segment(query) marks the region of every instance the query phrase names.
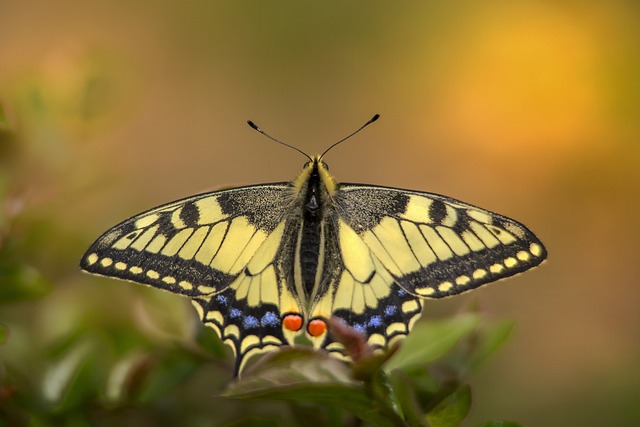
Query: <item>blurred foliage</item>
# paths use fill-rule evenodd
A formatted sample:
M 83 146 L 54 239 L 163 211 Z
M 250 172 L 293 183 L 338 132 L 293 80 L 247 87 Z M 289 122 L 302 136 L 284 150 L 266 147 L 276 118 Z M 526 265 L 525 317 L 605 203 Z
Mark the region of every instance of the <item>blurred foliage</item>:
M 214 422 L 232 425 L 347 425 L 456 427 L 462 424 L 471 407 L 471 392 L 466 377 L 505 341 L 512 326 L 509 322 L 485 320 L 478 313 L 466 313 L 447 319 L 419 322 L 403 345 L 383 355 L 373 355 L 361 348 L 353 365 L 346 364 L 326 354 L 305 347 L 281 350 L 258 360 L 239 378 L 234 379 L 228 351 L 214 332 L 193 319 L 185 310 L 176 310 L 175 296 L 132 286 L 129 315 L 112 309 L 120 303 L 116 295 L 104 298 L 84 287 L 95 279 L 79 278 L 73 269 L 83 245 L 72 235 L 64 235 L 59 225 L 42 216 L 43 205 L 55 203 L 52 199 L 65 194 L 62 188 L 50 187 L 50 179 L 60 173 L 55 164 L 68 149 L 69 132 L 88 131 L 108 110 L 102 97 L 94 94 L 96 77 L 89 66 L 82 89 L 72 97 L 88 98 L 87 104 L 71 108 L 78 120 L 72 128 L 58 121 L 46 132 L 46 145 L 34 128 L 47 127 L 49 112 L 62 108 L 35 80 L 29 83 L 27 106 L 11 106 L 17 111 L 33 111 L 30 133 L 12 127 L 4 104 L 0 110 L 1 163 L 12 166 L 1 169 L 0 266 L 0 303 L 5 309 L 0 331 L 0 425 L 58 426 L 109 425 L 173 425 L 196 426 Z M 38 183 L 54 193 L 43 198 L 41 188 L 31 198 L 29 187 Z M 366 339 L 350 336 L 355 345 L 366 346 Z M 345 327 L 345 336 L 355 332 Z M 193 322 L 184 328 L 185 318 Z
M 188 306 L 175 304 L 175 296 L 133 286 L 128 296 L 110 295 L 103 297 L 85 285 L 95 286 L 96 280 L 75 273 L 76 258 L 86 244 L 63 224 L 48 219 L 45 212 L 70 190 L 65 184 L 78 178 L 64 166 L 72 156 L 74 133 L 90 134 L 114 112 L 102 88 L 109 83 L 102 67 L 84 66 L 59 95 L 61 88 L 37 78 L 24 80 L 19 91 L 0 107 L 0 163 L 6 166 L 0 172 L 0 305 L 5 308 L 0 335 L 0 425 L 58 426 L 109 425 L 173 425 L 196 426 L 213 422 L 231 425 L 346 425 L 455 427 L 461 425 L 471 409 L 471 390 L 465 378 L 506 340 L 511 328 L 510 322 L 485 320 L 478 313 L 466 313 L 447 319 L 419 322 L 405 343 L 384 355 L 373 355 L 361 348 L 353 366 L 325 354 L 305 347 L 287 349 L 265 356 L 249 367 L 241 378 L 233 378 L 229 352 L 214 332 L 195 320 Z M 358 346 L 367 346 L 364 337 L 350 337 Z M 113 310 L 114 306 L 129 307 L 129 311 Z M 9 109 L 17 116 L 14 123 L 10 120 Z M 345 336 L 355 333 L 347 328 Z
M 445 320 L 420 322 L 399 353 L 368 357 L 351 367 L 324 353 L 305 348 L 286 349 L 267 355 L 248 368 L 240 379 L 232 379 L 232 364 L 215 333 L 200 324 L 188 339 L 166 341 L 161 345 L 150 345 L 148 335 L 140 331 L 133 331 L 130 325 L 110 325 L 100 331 L 78 323 L 76 333 L 30 350 L 39 352 L 39 357 L 27 362 L 21 354 L 7 354 L 3 357 L 4 371 L 1 388 L 0 414 L 8 425 L 175 425 L 196 426 L 208 419 L 221 424 L 259 419 L 265 423 L 271 419 L 275 425 L 311 425 L 320 426 L 351 425 L 356 418 L 374 426 L 417 426 L 452 427 L 461 425 L 471 407 L 471 392 L 465 380 L 474 361 L 485 358 L 503 342 L 505 322 L 489 322 L 477 314 L 467 313 Z M 411 358 L 399 355 L 418 348 L 423 350 Z M 273 400 L 284 402 L 280 407 L 272 405 Z M 268 406 L 255 405 L 256 401 L 264 401 Z
M 20 2 L 8 0 L 0 5 L 0 356 L 0 425 L 248 425 L 343 424 L 358 416 L 369 424 L 395 422 L 400 415 L 408 424 L 455 425 L 468 412 L 471 382 L 473 406 L 467 425 L 514 427 L 513 421 L 489 420 L 494 414 L 530 425 L 638 426 L 640 411 L 637 401 L 640 320 L 637 252 L 640 200 L 640 9 L 636 0 L 561 2 L 531 0 L 474 2 L 470 0 L 390 3 L 378 0 L 364 4 L 337 2 L 114 1 Z M 81 276 L 76 263 L 87 246 L 106 226 L 144 208 L 219 184 L 253 183 L 290 178 L 295 154 L 273 148 L 242 127 L 247 118 L 258 120 L 277 136 L 307 151 L 325 148 L 327 139 L 341 136 L 375 111 L 384 117 L 374 131 L 332 153 L 331 166 L 339 178 L 440 192 L 507 213 L 530 224 L 552 251 L 550 263 L 518 279 L 518 286 L 501 285 L 475 292 L 483 306 L 517 319 L 518 335 L 487 369 L 477 369 L 511 333 L 511 321 L 484 321 L 471 312 L 452 319 L 420 321 L 412 337 L 376 372 L 377 360 L 357 369 L 340 365 L 329 385 L 323 367 L 337 365 L 320 354 L 282 352 L 266 359 L 238 383 L 232 379 L 228 350 L 212 332 L 199 324 L 186 300 L 141 287 Z M 330 388 L 343 396 L 349 386 L 348 411 L 325 395 Z M 450 302 L 432 302 L 428 314 L 438 318 Z M 305 385 L 286 383 L 289 375 Z

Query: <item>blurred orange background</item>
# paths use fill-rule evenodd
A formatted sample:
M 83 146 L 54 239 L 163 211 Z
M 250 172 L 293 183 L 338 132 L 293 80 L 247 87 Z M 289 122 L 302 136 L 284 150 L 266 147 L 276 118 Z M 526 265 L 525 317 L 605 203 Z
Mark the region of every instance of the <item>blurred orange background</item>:
M 640 309 L 640 265 L 637 246 L 640 236 L 640 3 L 630 0 L 602 2 L 502 1 L 365 2 L 251 1 L 103 1 L 4 1 L 0 5 L 0 125 L 20 135 L 22 154 L 3 167 L 13 170 L 12 181 L 0 182 L 0 192 L 8 201 L 5 216 L 17 209 L 53 224 L 57 238 L 40 241 L 52 253 L 37 260 L 38 268 L 51 276 L 53 286 L 47 297 L 10 310 L 14 319 L 29 312 L 25 329 L 34 328 L 58 336 L 74 321 L 79 299 L 117 306 L 130 297 L 133 285 L 86 278 L 76 267 L 83 250 L 103 231 L 123 219 L 149 207 L 220 186 L 290 180 L 306 160 L 252 131 L 245 123 L 250 118 L 269 133 L 311 154 L 320 152 L 379 112 L 382 119 L 352 140 L 333 150 L 326 158 L 337 180 L 380 184 L 445 194 L 510 216 L 528 225 L 546 244 L 550 259 L 537 270 L 459 298 L 427 304 L 426 315 L 436 317 L 458 310 L 474 301 L 493 318 L 515 318 L 516 330 L 504 349 L 473 378 L 474 408 L 468 425 L 499 416 L 533 426 L 626 426 L 640 424 Z M 185 304 L 184 316 L 193 316 L 187 302 L 173 296 L 172 304 Z M 20 345 L 20 328 L 13 333 Z

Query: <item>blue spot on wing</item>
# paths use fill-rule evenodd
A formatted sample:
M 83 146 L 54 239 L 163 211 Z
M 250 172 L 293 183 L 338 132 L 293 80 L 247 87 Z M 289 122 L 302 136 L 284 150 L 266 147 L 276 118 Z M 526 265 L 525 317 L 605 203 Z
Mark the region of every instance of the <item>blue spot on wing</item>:
M 243 320 L 243 326 L 245 329 L 249 329 L 258 327 L 260 323 L 259 322 L 257 318 L 253 316 L 246 316 Z
M 412 320 L 419 316 L 422 309 L 422 304 L 420 300 L 399 286 L 393 286 L 390 294 L 385 297 L 378 300 L 378 306 L 374 308 L 370 307 L 362 313 L 357 313 L 348 308 L 341 308 L 334 311 L 333 315 L 342 319 L 355 330 L 365 334 L 369 337 L 376 334 L 380 335 L 384 338 L 384 342 L 380 342 L 379 338 L 368 343 L 375 348 L 382 348 L 387 347 L 391 339 L 406 335 L 409 331 L 409 325 Z M 408 312 L 404 312 L 401 307 L 406 301 L 413 301 L 417 304 L 416 309 Z M 389 330 L 388 326 L 395 323 L 403 324 L 406 328 L 396 328 Z M 335 337 L 330 334 L 324 345 L 325 349 L 328 344 L 335 341 Z
M 280 319 L 279 318 L 275 313 L 271 312 L 266 312 L 262 317 L 260 322 L 262 326 L 276 326 L 280 323 Z
M 381 316 L 377 315 L 374 315 L 369 319 L 368 326 L 374 328 L 382 326 L 383 324 Z
M 365 327 L 363 324 L 359 323 L 355 323 L 352 325 L 353 329 L 354 329 L 359 331 L 365 333 L 367 332 Z
M 389 317 L 394 315 L 396 313 L 397 309 L 397 307 L 392 305 L 390 305 L 384 308 L 384 315 Z
M 234 318 L 238 318 L 242 316 L 243 315 L 242 311 L 236 308 L 232 308 L 229 312 L 229 317 L 233 319 Z
M 227 297 L 223 295 L 218 295 L 216 298 L 216 300 L 219 304 L 224 305 L 228 304 L 227 303 Z

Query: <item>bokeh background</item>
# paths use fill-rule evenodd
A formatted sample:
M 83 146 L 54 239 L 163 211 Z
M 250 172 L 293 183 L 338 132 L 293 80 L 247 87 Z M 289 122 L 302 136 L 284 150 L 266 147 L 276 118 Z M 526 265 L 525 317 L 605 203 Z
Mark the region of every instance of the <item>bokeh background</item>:
M 320 152 L 378 112 L 383 119 L 326 157 L 337 180 L 380 184 L 442 193 L 516 218 L 531 227 L 547 245 L 550 260 L 537 270 L 458 298 L 430 303 L 426 315 L 438 318 L 475 303 L 491 317 L 515 319 L 514 334 L 501 353 L 471 378 L 475 403 L 468 425 L 499 416 L 533 426 L 627 426 L 640 424 L 640 263 L 638 259 L 640 196 L 640 3 L 634 0 L 592 1 L 427 1 L 423 2 L 257 1 L 0 1 L 0 253 L 4 256 L 0 269 L 3 381 L 9 371 L 54 404 L 62 392 L 47 386 L 62 368 L 60 360 L 79 359 L 90 342 L 117 325 L 143 331 L 150 344 L 189 335 L 196 315 L 184 299 L 125 283 L 82 275 L 76 265 L 81 254 L 100 233 L 126 217 L 163 202 L 221 186 L 291 180 L 305 161 L 299 154 L 268 141 L 245 125 L 249 118 L 274 135 L 310 153 Z M 207 397 L 211 383 L 229 381 L 205 370 L 195 395 Z M 74 351 L 61 359 L 61 351 Z

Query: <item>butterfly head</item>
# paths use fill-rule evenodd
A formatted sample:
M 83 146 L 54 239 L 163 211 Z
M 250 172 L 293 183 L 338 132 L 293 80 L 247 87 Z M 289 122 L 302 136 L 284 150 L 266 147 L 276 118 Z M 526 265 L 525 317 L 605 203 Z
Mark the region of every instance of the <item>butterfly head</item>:
M 334 178 L 329 172 L 329 166 L 322 160 L 321 156 L 316 155 L 309 161 L 305 163 L 302 171 L 294 181 L 293 184 L 299 194 L 305 194 L 309 191 L 318 191 L 320 199 L 323 199 L 328 196 L 331 197 L 335 191 L 336 185 Z

